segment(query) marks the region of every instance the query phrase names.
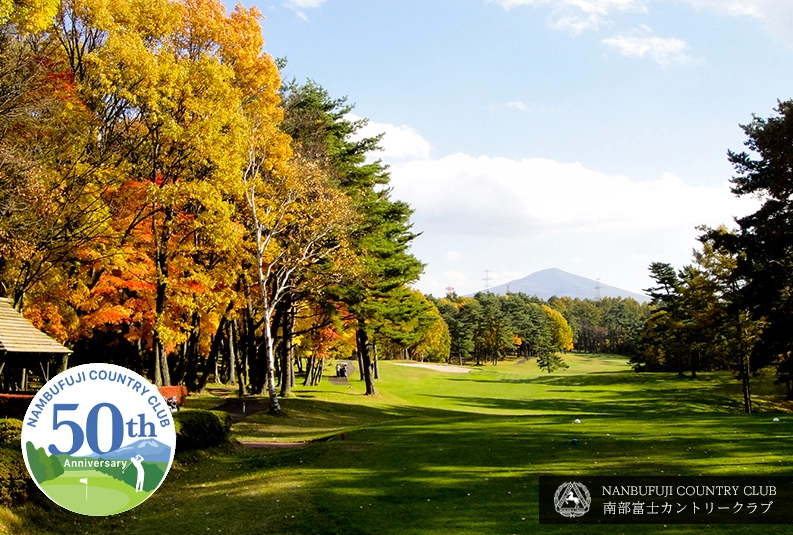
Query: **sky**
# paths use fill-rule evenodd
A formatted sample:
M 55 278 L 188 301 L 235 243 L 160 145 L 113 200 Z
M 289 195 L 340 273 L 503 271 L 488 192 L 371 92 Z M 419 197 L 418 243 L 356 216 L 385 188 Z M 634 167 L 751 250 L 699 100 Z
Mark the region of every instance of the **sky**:
M 727 150 L 745 151 L 742 124 L 772 114 L 778 100 L 793 99 L 793 0 L 408 0 L 256 0 L 262 15 L 265 50 L 274 57 L 287 59 L 284 79 L 315 80 L 334 97 L 347 96 L 356 116 L 370 120 L 362 135 L 385 133 L 379 157 L 390 166 L 392 196 L 413 206 L 413 230 L 420 233 L 411 250 L 427 266 L 416 288 L 440 297 L 450 285 L 460 295 L 483 289 L 486 268 L 493 286 L 553 267 L 639 293 L 653 284 L 647 268 L 652 261 L 668 262 L 678 268 L 690 262 L 699 225 L 734 227 L 734 218 L 754 212 L 760 200 L 732 196 Z

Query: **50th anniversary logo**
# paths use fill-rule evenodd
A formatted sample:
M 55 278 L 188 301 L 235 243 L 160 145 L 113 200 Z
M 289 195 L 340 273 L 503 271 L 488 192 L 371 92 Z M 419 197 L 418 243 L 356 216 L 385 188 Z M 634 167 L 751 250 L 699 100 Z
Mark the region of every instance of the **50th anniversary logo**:
M 71 511 L 85 515 L 98 516 L 117 514 L 137 506 L 155 492 L 165 478 L 172 464 L 176 440 L 173 418 L 165 401 L 154 386 L 137 373 L 115 365 L 98 363 L 78 366 L 55 376 L 36 395 L 26 412 L 22 432 L 22 449 L 27 468 L 39 488 L 54 502 Z

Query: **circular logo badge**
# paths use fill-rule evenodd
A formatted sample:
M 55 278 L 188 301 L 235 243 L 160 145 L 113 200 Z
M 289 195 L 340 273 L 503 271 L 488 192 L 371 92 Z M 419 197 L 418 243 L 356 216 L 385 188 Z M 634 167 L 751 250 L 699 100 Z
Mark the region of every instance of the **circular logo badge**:
M 155 492 L 165 478 L 172 464 L 176 441 L 174 423 L 168 405 L 155 386 L 136 373 L 116 365 L 97 363 L 77 366 L 55 376 L 41 388 L 32 401 L 26 413 L 22 430 L 22 451 L 29 472 L 39 488 L 55 503 L 75 513 L 94 516 L 114 515 L 135 507 Z
M 568 518 L 577 518 L 582 516 L 588 512 L 591 502 L 591 496 L 587 488 L 584 484 L 576 482 L 566 482 L 559 486 L 556 491 L 554 498 L 555 510 L 560 514 Z

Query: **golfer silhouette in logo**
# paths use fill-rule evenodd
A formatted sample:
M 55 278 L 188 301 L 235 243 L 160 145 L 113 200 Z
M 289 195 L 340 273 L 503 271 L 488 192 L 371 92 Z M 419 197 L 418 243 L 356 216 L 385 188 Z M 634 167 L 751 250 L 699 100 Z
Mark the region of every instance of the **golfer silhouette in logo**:
M 139 454 L 138 454 L 130 459 L 132 463 L 135 467 L 137 471 L 136 493 L 142 491 L 143 491 L 144 475 L 145 477 L 144 469 L 141 462 L 145 459 Z

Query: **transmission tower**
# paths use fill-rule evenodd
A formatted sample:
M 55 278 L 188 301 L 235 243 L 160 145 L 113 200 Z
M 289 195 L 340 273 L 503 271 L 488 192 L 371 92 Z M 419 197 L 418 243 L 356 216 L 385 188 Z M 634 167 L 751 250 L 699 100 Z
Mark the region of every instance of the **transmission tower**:
M 450 286 L 448 286 L 444 289 L 446 290 L 446 295 L 447 297 L 451 297 L 454 295 L 455 291 L 454 287 Z
M 595 292 L 596 290 L 596 300 L 600 301 L 601 297 L 601 286 L 600 282 L 601 278 L 597 278 L 596 281 Z
M 490 270 L 486 268 L 484 271 L 485 276 L 482 280 L 484 281 L 484 288 L 486 293 L 490 293 L 490 287 L 491 289 L 490 281 L 491 283 L 492 279 L 490 276 Z

